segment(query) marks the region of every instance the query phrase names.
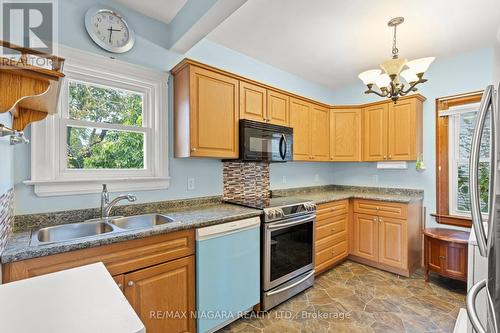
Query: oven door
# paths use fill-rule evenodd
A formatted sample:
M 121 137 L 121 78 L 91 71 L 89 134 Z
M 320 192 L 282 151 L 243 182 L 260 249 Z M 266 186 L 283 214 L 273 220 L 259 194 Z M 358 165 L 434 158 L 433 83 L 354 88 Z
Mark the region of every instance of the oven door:
M 264 224 L 263 275 L 263 286 L 266 291 L 271 289 L 289 280 L 314 268 L 314 227 L 315 215 L 308 215 Z
M 241 124 L 240 137 L 241 150 L 242 154 L 241 159 L 248 161 L 264 161 L 277 162 L 292 161 L 292 143 L 293 137 L 291 128 L 276 126 L 243 120 Z

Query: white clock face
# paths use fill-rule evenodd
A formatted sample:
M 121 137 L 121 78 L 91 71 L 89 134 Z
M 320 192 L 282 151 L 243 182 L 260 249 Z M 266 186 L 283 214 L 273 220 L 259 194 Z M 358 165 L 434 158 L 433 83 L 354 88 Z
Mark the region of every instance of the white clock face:
M 86 19 L 86 27 L 89 34 L 96 44 L 111 52 L 120 53 L 128 51 L 133 46 L 134 38 L 133 32 L 121 15 L 111 10 L 105 9 L 96 10 L 92 8 L 87 12 Z

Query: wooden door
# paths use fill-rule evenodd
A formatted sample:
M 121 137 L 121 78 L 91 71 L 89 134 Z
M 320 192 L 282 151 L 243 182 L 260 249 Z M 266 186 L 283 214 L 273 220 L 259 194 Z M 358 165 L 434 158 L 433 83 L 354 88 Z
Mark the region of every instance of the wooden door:
M 303 100 L 291 97 L 290 100 L 290 125 L 293 129 L 293 159 L 296 160 L 309 161 L 312 159 L 311 150 L 311 143 L 310 116 L 311 104 Z
M 407 221 L 398 219 L 383 217 L 379 217 L 379 230 L 379 262 L 396 268 L 406 269 L 407 267 L 408 244 L 407 237 Z
M 267 117 L 272 125 L 273 124 L 283 126 L 289 126 L 289 109 L 290 99 L 288 95 L 284 94 L 271 90 L 267 90 Z
M 465 281 L 467 278 L 467 244 L 463 244 L 451 243 L 443 243 L 441 247 L 442 248 L 441 252 L 442 268 L 443 275 L 448 277 L 453 278 L 459 279 Z
M 359 257 L 377 262 L 379 257 L 378 252 L 379 241 L 378 240 L 379 236 L 378 229 L 378 217 L 373 215 L 358 214 L 354 214 L 353 247 L 353 254 Z
M 190 68 L 190 85 L 191 89 L 190 102 L 191 106 L 190 121 L 190 136 L 191 156 L 202 157 L 233 158 L 238 158 L 238 128 L 239 114 L 238 110 L 239 102 L 239 81 L 235 79 L 197 67 Z
M 363 135 L 364 133 L 363 148 L 364 153 L 363 160 L 366 161 L 382 161 L 387 159 L 387 121 L 388 107 L 387 103 L 366 107 L 363 111 Z
M 165 333 L 195 332 L 195 319 L 192 315 L 195 310 L 195 256 L 190 256 L 136 271 L 125 275 L 125 295 L 145 326 L 148 333 Z
M 330 159 L 334 161 L 361 161 L 361 109 L 333 109 L 330 113 Z
M 417 129 L 416 118 L 416 103 L 415 99 L 407 99 L 398 101 L 395 105 L 394 103 L 389 103 L 388 122 L 388 151 L 387 160 L 416 160 L 416 150 L 417 146 L 416 141 L 416 133 Z
M 330 129 L 329 118 L 329 109 L 319 105 L 312 104 L 310 113 L 311 131 L 311 151 L 312 159 L 318 161 L 329 161 L 330 150 L 329 145 L 330 141 L 330 137 L 329 133 Z
M 424 251 L 425 265 L 431 270 L 442 274 L 442 250 L 441 241 L 437 239 L 431 238 L 426 235 L 424 245 Z
M 242 81 L 240 81 L 239 85 L 240 89 L 240 93 L 239 97 L 240 101 L 240 119 L 246 119 L 253 120 L 261 122 L 268 121 L 267 112 L 267 93 L 266 89 L 260 86 L 249 83 Z

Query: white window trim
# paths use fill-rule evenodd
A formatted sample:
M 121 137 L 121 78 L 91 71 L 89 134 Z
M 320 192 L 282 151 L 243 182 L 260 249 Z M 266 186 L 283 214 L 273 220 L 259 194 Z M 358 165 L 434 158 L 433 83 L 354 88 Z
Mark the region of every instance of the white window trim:
M 460 125 L 460 117 L 450 117 L 448 124 L 449 133 L 448 137 L 451 138 L 448 152 L 449 170 L 449 214 L 455 216 L 472 217 L 470 212 L 459 211 L 457 207 L 457 185 L 458 181 L 457 176 L 458 161 L 460 160 L 459 155 L 459 145 L 456 139 L 459 135 Z M 460 115 L 470 112 L 478 112 L 479 108 L 479 103 L 474 103 L 472 104 L 462 105 L 452 108 L 448 111 L 447 116 L 453 116 Z M 490 158 L 481 158 L 480 162 L 490 162 Z M 482 213 L 483 217 L 483 220 L 487 220 L 488 214 Z
M 66 154 L 66 139 L 59 136 L 65 136 L 66 120 L 61 112 L 66 112 L 60 105 L 68 97 L 61 93 L 58 113 L 49 116 L 43 121 L 32 123 L 31 140 L 31 179 L 23 182 L 28 185 L 34 185 L 35 194 L 42 197 L 51 196 L 96 193 L 101 192 L 101 183 L 107 183 L 110 191 L 133 191 L 167 189 L 170 184 L 168 161 L 168 118 L 167 113 L 168 73 L 154 70 L 98 55 L 59 45 L 59 55 L 67 60 L 64 65 L 64 72 L 68 78 L 101 84 L 105 85 L 107 80 L 114 86 L 122 87 L 126 89 L 134 85 L 134 89 L 144 93 L 144 109 L 152 107 L 153 113 L 145 112 L 143 121 L 149 126 L 142 128 L 130 128 L 134 131 L 153 134 L 148 136 L 149 142 L 145 142 L 146 146 L 145 157 L 146 168 L 139 170 L 71 170 L 67 169 L 61 154 Z M 81 121 L 83 125 L 90 125 L 98 128 L 95 123 L 88 123 Z M 63 80 L 61 91 L 67 86 L 67 80 Z M 113 129 L 113 124 L 107 124 L 106 128 Z

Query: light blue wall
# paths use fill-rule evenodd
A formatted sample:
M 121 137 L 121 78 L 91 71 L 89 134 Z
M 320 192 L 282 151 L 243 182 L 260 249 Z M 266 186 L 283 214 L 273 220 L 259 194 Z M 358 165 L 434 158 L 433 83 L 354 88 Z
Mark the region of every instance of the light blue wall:
M 166 71 L 170 69 L 182 59 L 187 57 L 293 92 L 327 103 L 332 103 L 330 90 L 226 48 L 207 40 L 202 40 L 185 55 L 178 54 L 169 51 L 158 45 L 162 41 L 148 39 L 143 37 L 165 33 L 166 26 L 120 7 L 113 5 L 124 12 L 132 26 L 141 25 L 142 29 L 138 33 L 136 45 L 132 51 L 115 57 L 121 60 Z M 145 191 L 136 193 L 139 202 L 147 202 L 222 194 L 222 164 L 219 160 L 201 159 L 173 159 L 172 120 L 173 101 L 172 94 L 172 80 L 169 81 L 169 140 L 171 186 L 168 190 L 154 191 Z M 30 178 L 30 146 L 17 145 L 15 149 L 15 214 L 21 214 L 93 207 L 99 206 L 98 194 L 41 198 L 35 195 L 31 186 L 26 186 L 22 182 Z M 61 0 L 59 4 L 59 25 L 64 28 L 60 29 L 60 43 L 72 47 L 104 55 L 109 55 L 95 46 L 86 33 L 83 23 L 84 12 L 95 2 L 88 0 Z M 272 187 L 294 187 L 313 184 L 324 184 L 331 183 L 330 171 L 327 164 L 297 163 L 288 163 L 286 169 L 282 166 L 272 166 Z M 196 189 L 192 191 L 187 190 L 187 177 L 195 177 Z M 282 185 L 282 175 L 287 175 L 287 183 Z M 102 3 L 112 3 L 107 0 Z
M 13 154 L 13 147 L 9 143 L 9 137 L 0 138 L 0 196 L 4 194 L 8 189 L 12 188 L 14 183 Z M 8 127 L 11 126 L 11 120 L 10 113 L 2 113 L 0 116 L 0 123 Z
M 435 149 L 435 98 L 480 90 L 493 82 L 494 49 L 484 49 L 444 59 L 437 59 L 432 65 L 426 75 L 429 81 L 419 87 L 420 93 L 428 99 L 424 104 L 424 118 L 423 139 L 424 159 L 427 169 L 423 171 L 415 171 L 415 163 L 409 163 L 409 170 L 376 170 L 376 163 L 341 163 L 332 165 L 332 176 L 335 184 L 363 185 L 369 186 L 402 187 L 416 188 L 425 190 L 424 204 L 429 214 L 435 212 L 436 198 L 435 186 L 436 182 Z M 333 97 L 336 104 L 349 104 L 379 100 L 361 93 L 366 89 L 361 83 L 343 89 L 334 91 Z M 434 223 L 429 217 L 428 223 Z

